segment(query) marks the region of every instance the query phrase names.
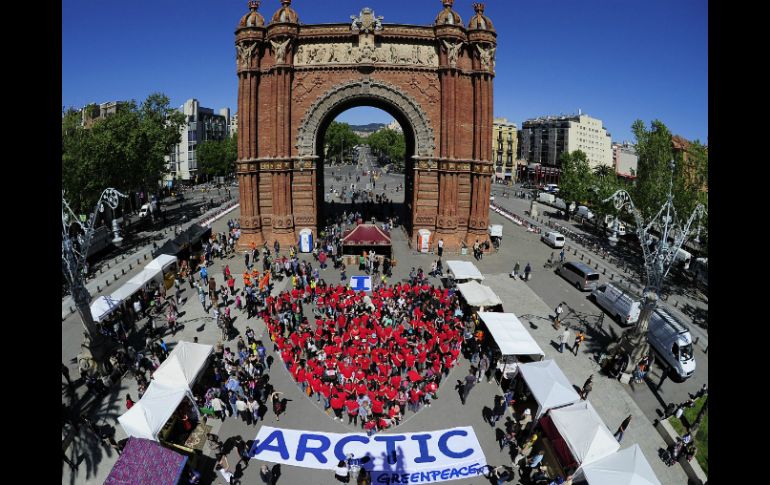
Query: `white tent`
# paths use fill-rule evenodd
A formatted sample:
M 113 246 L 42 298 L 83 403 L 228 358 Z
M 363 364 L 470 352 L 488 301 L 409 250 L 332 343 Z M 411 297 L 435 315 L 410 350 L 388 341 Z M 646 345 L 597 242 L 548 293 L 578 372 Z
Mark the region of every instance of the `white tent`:
M 158 268 L 152 268 L 146 267 L 142 271 L 133 277 L 111 294 L 111 298 L 117 301 L 122 301 L 127 299 L 149 282 L 155 279 L 162 274 L 162 270 Z
M 147 264 L 146 269 L 150 269 L 163 270 L 172 264 L 177 262 L 178 258 L 175 256 L 164 254 L 162 254 Z
M 158 441 L 158 434 L 181 402 L 186 396 L 195 402 L 191 392 L 185 383 L 173 384 L 166 382 L 157 382 L 153 380 L 142 398 L 125 413 L 117 419 L 128 436 L 149 439 Z M 192 407 L 197 411 L 197 406 Z
M 620 445 L 608 429 L 591 404 L 587 401 L 581 401 L 571 405 L 550 411 L 550 416 L 555 426 L 571 451 L 574 458 L 583 465 L 588 464 L 605 457 L 617 451 Z
M 448 270 L 453 274 L 455 280 L 472 280 L 483 281 L 484 277 L 472 262 L 454 260 L 450 260 L 446 262 Z
M 154 381 L 167 382 L 177 384 L 180 382 L 186 382 L 189 387 L 196 381 L 198 376 L 203 369 L 209 356 L 213 353 L 214 349 L 212 345 L 207 345 L 180 341 L 169 354 L 168 358 L 156 369 L 153 375 Z
M 470 307 L 487 307 L 501 305 L 502 303 L 501 299 L 494 293 L 492 289 L 479 283 L 473 279 L 465 283 L 461 283 L 456 286 Z
M 586 465 L 579 468 L 575 474 L 574 481 L 585 480 L 590 485 L 661 485 L 650 465 L 643 454 L 638 444 L 633 444 L 632 446 Z
M 118 308 L 121 302 L 120 300 L 116 300 L 111 296 L 100 296 L 91 304 L 90 309 L 93 320 L 97 322 L 101 322 L 105 318 L 117 308 Z
M 579 401 L 580 397 L 554 360 L 546 360 L 544 361 L 520 364 L 519 369 L 522 377 L 527 384 L 538 404 L 538 410 L 535 416 L 535 420 L 539 419 L 544 413 L 550 409 L 567 405 Z
M 539 346 L 530 334 L 524 327 L 515 314 L 511 313 L 483 312 L 478 312 L 479 316 L 484 323 L 500 349 L 503 356 L 514 355 L 540 356 L 535 359 L 541 361 L 544 357 L 544 352 Z

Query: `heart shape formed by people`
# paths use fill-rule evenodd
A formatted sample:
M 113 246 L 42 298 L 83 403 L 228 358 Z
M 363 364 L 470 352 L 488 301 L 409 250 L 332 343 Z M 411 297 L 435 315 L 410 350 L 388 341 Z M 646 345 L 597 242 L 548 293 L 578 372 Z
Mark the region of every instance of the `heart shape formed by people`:
M 341 285 L 328 286 L 324 284 L 283 292 L 266 300 L 267 308 L 263 315 L 272 340 L 290 374 L 308 396 L 324 403 L 324 408 L 341 422 L 347 413 L 349 423 L 361 424 L 366 431 L 377 431 L 398 425 L 403 419 L 407 407 L 414 413 L 435 398 L 442 379 L 457 362 L 463 338 L 463 329 L 457 296 L 446 289 L 404 283 L 376 288 L 370 296 Z M 314 323 L 304 316 L 303 303 L 311 305 Z

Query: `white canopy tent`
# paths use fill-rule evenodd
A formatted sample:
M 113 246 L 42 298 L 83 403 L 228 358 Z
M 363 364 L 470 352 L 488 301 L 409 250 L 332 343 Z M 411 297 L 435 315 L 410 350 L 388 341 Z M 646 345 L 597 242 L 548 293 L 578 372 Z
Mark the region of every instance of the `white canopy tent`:
M 153 380 L 142 398 L 125 413 L 117 419 L 128 436 L 149 439 L 158 441 L 158 435 L 170 417 L 184 398 L 189 397 L 194 404 L 194 398 L 189 388 L 183 383 L 174 384 L 167 382 L 161 382 Z M 197 412 L 197 407 L 193 404 L 192 408 Z
M 158 367 L 153 374 L 154 381 L 173 383 L 186 382 L 189 387 L 196 381 L 200 373 L 203 369 L 209 356 L 214 352 L 214 346 L 180 341 L 169 354 L 167 359 Z
M 133 277 L 111 294 L 111 298 L 117 301 L 122 301 L 127 299 L 145 285 L 161 276 L 162 278 L 162 269 L 145 267 L 142 271 Z
M 473 263 L 465 261 L 455 260 L 450 260 L 446 262 L 449 273 L 450 271 L 455 280 L 472 280 L 483 281 L 484 277 Z
M 161 254 L 152 261 L 146 266 L 146 270 L 147 269 L 165 270 L 169 266 L 177 262 L 178 258 L 174 256 L 166 254 Z
M 514 355 L 522 355 L 533 356 L 534 360 L 540 360 L 544 359 L 544 352 L 519 320 L 515 314 L 511 313 L 483 312 L 478 312 L 479 316 L 484 323 L 497 344 L 503 356 Z
M 575 473 L 574 482 L 584 480 L 590 485 L 661 485 L 654 472 L 638 444 L 634 444 L 630 447 L 580 467 Z
M 538 403 L 538 410 L 534 419 L 538 419 L 548 410 L 577 402 L 580 398 L 569 381 L 553 359 L 544 361 L 519 364 L 519 371 Z
M 497 237 L 502 237 L 503 226 L 499 224 L 489 225 L 489 232 L 490 236 Z
M 551 419 L 572 453 L 573 457 L 580 463 L 585 465 L 610 455 L 618 450 L 620 445 L 606 426 L 589 401 L 581 401 L 549 412 Z
M 97 322 L 100 322 L 120 306 L 121 300 L 116 300 L 111 296 L 100 296 L 90 305 L 90 309 L 93 320 Z
M 460 283 L 456 286 L 470 307 L 487 307 L 499 305 L 502 305 L 502 300 L 494 293 L 492 289 L 473 280 L 464 283 Z

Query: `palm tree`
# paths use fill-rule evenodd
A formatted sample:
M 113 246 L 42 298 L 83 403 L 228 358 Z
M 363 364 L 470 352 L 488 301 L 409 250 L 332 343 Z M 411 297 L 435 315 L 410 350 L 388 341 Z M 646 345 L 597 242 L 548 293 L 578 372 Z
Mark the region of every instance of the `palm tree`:
M 606 165 L 597 165 L 593 170 L 595 175 L 600 178 L 604 178 L 609 176 L 614 175 L 614 168 L 610 166 Z

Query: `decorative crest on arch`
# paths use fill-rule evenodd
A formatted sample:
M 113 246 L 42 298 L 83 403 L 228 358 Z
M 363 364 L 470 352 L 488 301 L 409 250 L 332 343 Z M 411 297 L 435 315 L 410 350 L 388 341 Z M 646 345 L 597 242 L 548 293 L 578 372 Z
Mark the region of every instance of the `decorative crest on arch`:
M 352 20 L 351 29 L 354 33 L 360 33 L 381 32 L 383 29 L 382 21 L 385 17 L 381 16 L 377 17 L 372 9 L 367 7 L 360 11 L 360 13 L 358 17 L 351 15 L 350 18 Z
M 377 99 L 395 108 L 404 115 L 413 128 L 415 136 L 415 154 L 419 157 L 434 157 L 435 139 L 431 123 L 427 115 L 418 103 L 390 84 L 380 81 L 368 79 L 361 80 L 341 84 L 334 87 L 318 99 L 308 110 L 299 127 L 296 146 L 300 158 L 310 158 L 314 156 L 317 136 L 321 124 L 330 112 L 342 103 L 357 98 Z

